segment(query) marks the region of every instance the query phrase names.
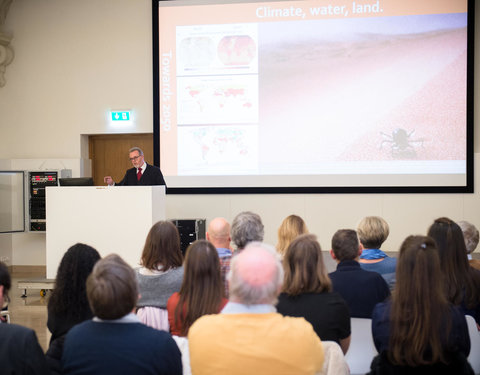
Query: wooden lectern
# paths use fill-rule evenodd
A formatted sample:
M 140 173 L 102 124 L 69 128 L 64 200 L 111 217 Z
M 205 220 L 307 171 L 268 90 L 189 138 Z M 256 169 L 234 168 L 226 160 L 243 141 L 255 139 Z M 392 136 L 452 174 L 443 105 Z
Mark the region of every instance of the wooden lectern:
M 46 192 L 46 266 L 47 278 L 55 278 L 58 266 L 64 254 L 68 248 L 78 242 L 87 244 L 95 248 L 103 257 L 111 253 L 119 254 L 129 264 L 133 267 L 138 267 L 146 237 L 152 225 L 161 220 L 165 220 L 165 186 L 119 186 L 117 187 L 47 187 Z

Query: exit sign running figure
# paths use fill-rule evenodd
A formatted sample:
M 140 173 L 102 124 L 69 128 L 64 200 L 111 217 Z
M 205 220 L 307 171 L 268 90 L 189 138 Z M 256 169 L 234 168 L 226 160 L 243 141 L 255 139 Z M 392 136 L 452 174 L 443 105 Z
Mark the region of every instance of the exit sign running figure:
M 129 111 L 112 111 L 111 113 L 111 117 L 112 121 L 130 121 L 131 116 L 131 112 Z

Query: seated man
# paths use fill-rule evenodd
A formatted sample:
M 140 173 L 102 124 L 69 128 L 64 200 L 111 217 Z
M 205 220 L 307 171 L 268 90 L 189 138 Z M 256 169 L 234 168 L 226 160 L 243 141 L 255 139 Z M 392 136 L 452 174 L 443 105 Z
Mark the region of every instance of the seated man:
M 334 291 L 338 292 L 346 302 L 350 309 L 351 317 L 364 318 L 371 318 L 373 309 L 376 304 L 384 301 L 390 294 L 389 288 L 385 280 L 379 273 L 367 271 L 362 269 L 358 261 L 362 251 L 356 232 L 353 230 L 343 229 L 337 231 L 332 238 L 332 249 L 330 252 L 333 259 L 337 261 L 337 270 L 329 274 L 332 281 Z
M 221 269 L 221 276 L 224 283 L 225 290 L 224 295 L 227 299 L 229 295 L 228 287 L 228 283 L 226 279 L 226 276 L 230 268 L 230 263 L 232 255 L 232 251 L 230 248 L 231 237 L 230 236 L 230 225 L 224 218 L 218 217 L 210 221 L 206 235 L 206 239 L 214 245 L 217 250 L 219 256 Z
M 38 342 L 35 332 L 28 328 L 13 324 L 0 323 L 0 373 L 7 375 L 12 374 L 23 375 L 50 374 L 43 351 Z M 11 279 L 7 267 L 4 263 L 0 262 L 0 307 L 9 302 L 8 293 L 11 286 Z
M 94 316 L 93 320 L 86 321 L 72 328 L 66 336 L 62 358 L 64 374 L 182 374 L 181 354 L 175 342 L 167 332 L 154 329 L 142 324 L 133 312 L 139 295 L 137 282 L 134 270 L 117 255 L 112 254 L 97 262 L 87 281 L 87 297 Z
M 232 258 L 231 269 L 228 276 L 230 288 L 230 300 L 220 314 L 203 316 L 192 325 L 189 332 L 190 363 L 192 371 L 195 375 L 254 374 L 297 374 L 315 374 L 321 370 L 324 358 L 323 346 L 311 325 L 302 318 L 285 317 L 275 311 L 274 307 L 283 282 L 283 270 L 274 249 L 260 243 L 255 242 L 250 244 L 240 253 Z

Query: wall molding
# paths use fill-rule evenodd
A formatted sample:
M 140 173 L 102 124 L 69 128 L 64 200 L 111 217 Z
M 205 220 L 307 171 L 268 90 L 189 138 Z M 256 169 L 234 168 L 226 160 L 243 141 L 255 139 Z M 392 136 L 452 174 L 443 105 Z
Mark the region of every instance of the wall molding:
M 40 265 L 13 265 L 8 267 L 11 274 L 15 277 L 22 277 L 20 276 L 27 277 L 45 277 L 46 273 L 46 266 Z

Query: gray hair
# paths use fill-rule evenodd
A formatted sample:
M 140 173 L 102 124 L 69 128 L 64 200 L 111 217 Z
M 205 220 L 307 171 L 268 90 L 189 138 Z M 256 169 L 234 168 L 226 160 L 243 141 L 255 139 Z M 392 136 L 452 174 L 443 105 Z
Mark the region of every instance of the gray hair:
M 284 271 L 278 254 L 273 246 L 258 242 L 251 242 L 240 254 L 233 256 L 231 263 L 231 267 L 227 276 L 229 282 L 230 298 L 234 300 L 247 305 L 266 304 L 276 305 L 278 295 L 283 283 L 284 277 Z M 260 255 L 267 256 L 268 261 L 271 261 L 275 269 L 270 279 L 266 279 L 264 283 L 254 285 L 245 279 L 239 270 L 239 266 L 243 260 L 250 252 L 254 252 Z
M 260 242 L 263 241 L 264 233 L 264 226 L 259 215 L 249 211 L 245 211 L 238 214 L 234 219 L 231 228 L 231 235 L 233 243 L 235 244 L 238 250 L 244 249 L 248 243 L 256 241 Z
M 133 152 L 138 151 L 140 156 L 143 156 L 144 154 L 142 150 L 143 149 L 141 149 L 138 147 L 133 147 L 129 149 L 129 153 Z
M 479 232 L 476 227 L 472 224 L 466 221 L 460 221 L 456 223 L 460 226 L 462 230 L 464 238 L 467 251 L 467 255 L 473 252 L 476 248 L 479 242 Z

